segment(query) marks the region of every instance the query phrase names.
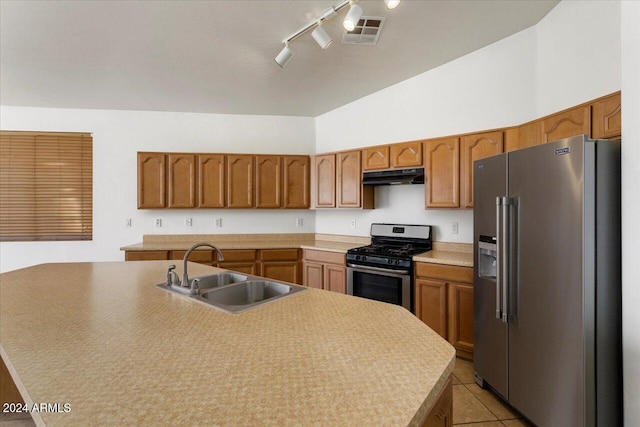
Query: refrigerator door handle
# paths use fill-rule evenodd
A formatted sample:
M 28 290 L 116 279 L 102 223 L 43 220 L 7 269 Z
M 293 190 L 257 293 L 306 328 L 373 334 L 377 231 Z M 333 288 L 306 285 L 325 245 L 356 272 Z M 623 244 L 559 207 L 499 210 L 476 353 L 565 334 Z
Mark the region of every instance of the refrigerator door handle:
M 510 250 L 508 242 L 510 241 L 509 235 L 510 227 L 509 229 L 510 200 L 508 197 L 502 197 L 502 217 L 501 226 L 502 228 L 501 232 L 502 242 L 501 241 L 502 249 L 502 258 L 500 259 L 501 265 L 497 266 L 501 269 L 502 280 L 501 283 L 502 287 L 501 291 L 502 301 L 502 323 L 508 323 L 509 314 L 508 303 L 508 292 L 509 268 L 508 255 Z
M 502 213 L 501 209 L 502 203 L 502 197 L 496 197 L 496 257 L 497 261 L 496 276 L 496 319 L 502 319 L 502 304 L 501 293 L 503 277 L 501 271 L 503 261 L 502 256 L 502 233 L 501 228 L 502 222 L 501 217 Z

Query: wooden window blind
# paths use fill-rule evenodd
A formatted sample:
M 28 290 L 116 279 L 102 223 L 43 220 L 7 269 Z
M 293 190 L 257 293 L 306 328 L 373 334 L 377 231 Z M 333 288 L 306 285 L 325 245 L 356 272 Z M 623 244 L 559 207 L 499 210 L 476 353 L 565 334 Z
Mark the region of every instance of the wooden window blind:
M 92 136 L 88 133 L 34 132 L 0 131 L 0 241 L 29 241 L 92 240 L 92 165 Z

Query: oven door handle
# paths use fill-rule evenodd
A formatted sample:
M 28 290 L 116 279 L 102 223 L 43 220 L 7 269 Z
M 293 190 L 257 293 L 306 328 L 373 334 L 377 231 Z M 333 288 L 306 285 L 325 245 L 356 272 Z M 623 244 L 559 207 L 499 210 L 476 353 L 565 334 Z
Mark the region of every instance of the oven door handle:
M 398 270 L 367 266 L 360 265 L 349 263 L 347 263 L 347 267 L 362 271 L 366 271 L 381 272 L 381 273 L 405 275 L 410 273 L 409 270 Z

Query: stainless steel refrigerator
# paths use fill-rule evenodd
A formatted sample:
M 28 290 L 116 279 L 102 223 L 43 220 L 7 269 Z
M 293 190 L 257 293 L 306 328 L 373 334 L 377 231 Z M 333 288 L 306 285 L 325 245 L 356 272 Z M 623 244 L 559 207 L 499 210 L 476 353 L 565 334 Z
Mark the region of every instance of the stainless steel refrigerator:
M 592 140 L 579 136 L 474 161 L 474 368 L 478 385 L 493 389 L 523 415 L 538 426 L 622 426 L 620 192 L 620 141 Z

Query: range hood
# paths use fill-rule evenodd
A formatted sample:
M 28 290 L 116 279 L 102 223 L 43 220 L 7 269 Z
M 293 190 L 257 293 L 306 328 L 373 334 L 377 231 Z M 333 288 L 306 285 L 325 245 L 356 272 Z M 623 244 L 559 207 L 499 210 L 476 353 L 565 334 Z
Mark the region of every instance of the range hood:
M 424 168 L 415 168 L 411 169 L 405 169 L 381 171 L 369 172 L 363 172 L 363 185 L 372 185 L 370 186 L 385 185 L 412 184 L 424 184 Z

